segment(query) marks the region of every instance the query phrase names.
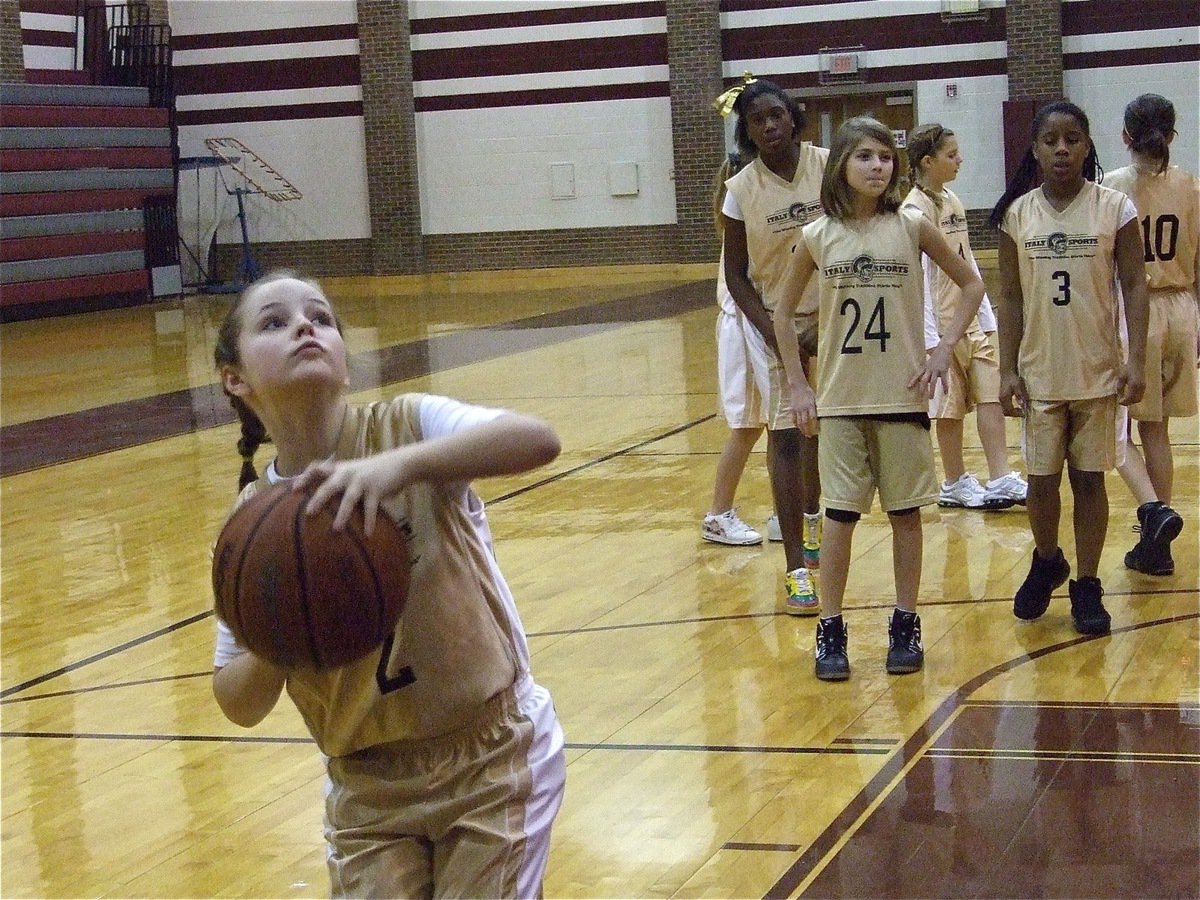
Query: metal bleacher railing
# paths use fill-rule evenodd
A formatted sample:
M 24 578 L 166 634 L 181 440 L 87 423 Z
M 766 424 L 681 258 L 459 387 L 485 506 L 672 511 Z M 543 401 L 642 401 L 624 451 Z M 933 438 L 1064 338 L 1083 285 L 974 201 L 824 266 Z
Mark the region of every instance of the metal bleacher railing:
M 146 88 L 149 93 L 149 105 L 168 110 L 176 194 L 178 188 L 179 156 L 172 63 L 171 33 L 169 25 L 150 23 L 148 3 L 140 2 L 107 3 L 102 0 L 76 0 L 77 48 L 81 48 L 80 68 L 88 70 L 94 84 Z M 177 217 L 174 203 L 157 199 L 146 202 L 145 221 L 147 267 L 153 272 L 179 263 L 179 239 Z

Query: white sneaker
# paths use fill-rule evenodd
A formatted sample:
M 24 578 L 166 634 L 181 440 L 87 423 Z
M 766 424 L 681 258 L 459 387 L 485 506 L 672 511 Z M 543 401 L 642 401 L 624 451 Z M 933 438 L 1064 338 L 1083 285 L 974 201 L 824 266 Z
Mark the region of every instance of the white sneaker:
M 984 498 L 985 506 L 990 509 L 1004 509 L 1017 504 L 1026 505 L 1028 487 L 1026 481 L 1020 477 L 1018 473 L 1014 471 L 998 478 L 987 482 L 984 492 Z
M 777 515 L 772 514 L 767 521 L 767 539 L 772 542 L 781 542 L 783 539 Z
M 985 508 L 985 491 L 973 474 L 965 473 L 953 482 L 943 481 L 938 500 L 938 505 L 944 507 L 978 509 Z
M 724 513 L 716 515 L 710 513 L 705 515 L 702 528 L 702 536 L 707 541 L 729 545 L 743 546 L 760 544 L 762 540 L 761 534 L 751 528 L 737 516 L 735 509 L 732 508 Z

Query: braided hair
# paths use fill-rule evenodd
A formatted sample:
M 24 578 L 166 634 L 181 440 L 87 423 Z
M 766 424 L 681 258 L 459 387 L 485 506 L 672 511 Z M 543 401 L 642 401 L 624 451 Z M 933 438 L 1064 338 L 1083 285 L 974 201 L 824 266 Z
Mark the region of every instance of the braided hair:
M 911 132 L 907 142 L 907 151 L 909 162 L 909 177 L 911 185 L 917 188 L 930 198 L 936 210 L 940 213 L 944 196 L 929 189 L 922 179 L 921 161 L 926 157 L 935 156 L 943 147 L 947 138 L 954 136 L 955 132 L 938 124 L 928 124 L 919 126 Z

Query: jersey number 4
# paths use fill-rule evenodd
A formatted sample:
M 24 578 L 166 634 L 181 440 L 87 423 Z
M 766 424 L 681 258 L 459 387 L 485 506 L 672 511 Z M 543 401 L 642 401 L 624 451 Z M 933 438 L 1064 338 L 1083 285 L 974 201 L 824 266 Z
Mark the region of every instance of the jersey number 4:
M 851 319 L 841 347 L 841 354 L 859 354 L 863 352 L 863 346 L 858 342 L 857 333 L 864 312 L 858 300 L 849 296 L 843 302 L 840 308 L 840 314 L 844 317 L 849 315 Z M 874 306 L 861 337 L 867 341 L 878 341 L 880 352 L 885 352 L 887 341 L 891 336 L 886 327 L 884 298 L 880 297 Z
M 1179 221 L 1176 215 L 1166 214 L 1158 217 L 1153 224 L 1153 241 L 1151 219 L 1149 215 L 1141 219 L 1144 243 L 1144 261 L 1148 263 L 1158 260 L 1163 261 L 1172 260 L 1176 254 Z

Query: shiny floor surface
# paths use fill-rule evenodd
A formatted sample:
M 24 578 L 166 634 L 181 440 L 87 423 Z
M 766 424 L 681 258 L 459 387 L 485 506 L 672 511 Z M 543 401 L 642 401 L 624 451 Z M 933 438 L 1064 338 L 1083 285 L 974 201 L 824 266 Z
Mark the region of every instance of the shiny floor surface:
M 1114 633 L 1086 639 L 1072 631 L 1064 593 L 1037 623 L 1014 620 L 1010 606 L 1033 546 L 1024 513 L 927 510 L 921 603 L 927 664 L 919 675 L 885 675 L 886 619 L 893 604 L 890 530 L 878 510 L 857 528 L 846 606 L 853 674 L 846 684 L 821 684 L 813 676 L 814 621 L 783 614 L 781 545 L 740 548 L 703 543 L 699 533 L 726 427 L 715 415 L 714 287 L 710 271 L 684 268 L 527 273 L 466 278 L 330 280 L 353 357 L 353 400 L 424 390 L 540 415 L 558 428 L 565 452 L 545 470 L 481 483 L 503 567 L 523 612 L 538 680 L 552 689 L 568 740 L 568 786 L 544 886 L 547 897 L 1194 897 L 1200 894 L 1200 701 L 1196 420 L 1174 423 L 1177 507 L 1187 516 L 1172 577 L 1148 578 L 1124 569 L 1135 504 L 1115 474 L 1108 479 L 1112 521 L 1101 567 Z M 245 731 L 223 719 L 209 693 L 213 638 L 208 548 L 236 489 L 235 429 L 211 367 L 213 336 L 228 298 L 196 296 L 174 303 L 0 326 L 0 391 L 2 874 L 2 897 L 320 897 L 328 894 L 321 829 L 322 761 L 286 697 L 262 725 Z M 761 442 L 738 491 L 741 515 L 761 527 L 771 511 Z M 978 470 L 983 458 L 969 421 L 967 461 Z M 1019 465 L 1012 423 L 1009 456 Z

